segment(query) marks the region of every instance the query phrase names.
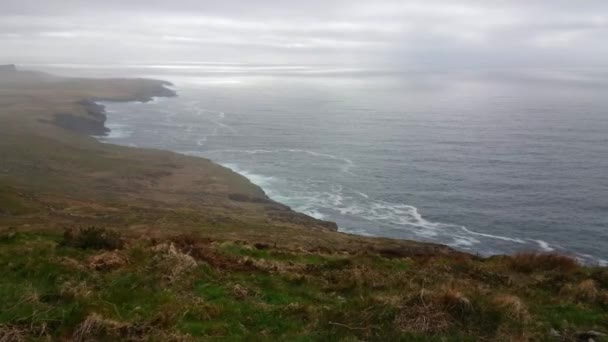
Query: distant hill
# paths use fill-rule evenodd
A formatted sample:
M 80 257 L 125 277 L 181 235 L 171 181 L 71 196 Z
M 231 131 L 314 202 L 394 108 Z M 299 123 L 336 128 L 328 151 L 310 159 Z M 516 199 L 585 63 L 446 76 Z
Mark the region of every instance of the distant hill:
M 33 82 L 48 82 L 58 80 L 59 78 L 50 74 L 38 71 L 20 70 L 16 65 L 12 64 L 8 64 L 4 65 L 0 65 L 0 83 L 12 83 L 10 84 Z
M 17 71 L 17 69 L 15 65 L 13 64 L 10 64 L 6 65 L 0 65 L 0 73 L 5 73 L 9 72 L 13 73 Z

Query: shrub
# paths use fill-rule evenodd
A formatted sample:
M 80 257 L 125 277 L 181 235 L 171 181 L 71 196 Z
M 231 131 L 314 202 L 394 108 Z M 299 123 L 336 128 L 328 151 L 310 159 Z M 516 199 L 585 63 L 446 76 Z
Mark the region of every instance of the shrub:
M 124 242 L 119 233 L 115 231 L 102 228 L 92 227 L 87 227 L 89 228 L 80 229 L 75 232 L 69 228 L 64 232 L 63 239 L 63 245 L 84 249 L 102 249 L 111 250 L 120 249 L 124 246 Z

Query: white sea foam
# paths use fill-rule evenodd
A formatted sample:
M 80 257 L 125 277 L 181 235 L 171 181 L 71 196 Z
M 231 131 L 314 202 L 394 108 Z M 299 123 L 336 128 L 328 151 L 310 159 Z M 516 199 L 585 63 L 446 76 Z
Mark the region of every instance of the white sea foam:
M 550 244 L 545 241 L 541 240 L 531 240 L 534 241 L 538 244 L 542 251 L 549 252 L 555 251 L 555 248 L 551 247 Z
M 207 137 L 205 136 L 203 137 L 202 137 L 198 139 L 197 140 L 197 145 L 199 146 L 203 146 L 207 141 Z
M 359 191 L 355 192 L 362 197 L 366 199 L 369 199 L 369 195 L 365 194 L 366 193 L 358 192 Z
M 455 237 L 452 242 L 448 244 L 449 246 L 457 248 L 462 247 L 470 247 L 476 244 L 480 243 L 480 241 L 476 239 L 472 238 L 460 237 Z
M 271 183 L 276 179 L 274 177 L 266 176 L 257 174 L 241 169 L 235 164 L 225 163 L 221 165 L 228 168 L 235 172 L 240 174 L 250 180 L 254 184 L 259 186 L 264 189 L 270 187 Z
M 107 126 L 110 130 L 110 132 L 105 136 L 101 138 L 108 140 L 117 139 L 122 139 L 130 137 L 133 133 L 133 130 L 129 128 L 130 127 L 124 124 L 113 123 L 109 123 L 111 124 L 107 124 Z
M 151 100 L 147 102 L 144 103 L 148 104 L 158 104 L 165 101 L 169 99 L 170 98 L 166 97 L 154 96 L 156 97 L 151 97 Z
M 526 241 L 518 238 L 514 238 L 497 235 L 494 235 L 485 233 L 481 233 L 473 231 L 470 230 L 463 226 L 460 226 L 462 230 L 463 230 L 469 234 L 494 239 L 513 242 L 521 244 L 526 244 Z

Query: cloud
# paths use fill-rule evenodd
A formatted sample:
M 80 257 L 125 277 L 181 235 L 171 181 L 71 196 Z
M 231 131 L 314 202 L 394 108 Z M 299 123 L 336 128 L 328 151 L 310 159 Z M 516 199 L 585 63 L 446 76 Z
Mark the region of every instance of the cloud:
M 275 0 L 242 1 L 180 0 L 83 1 L 73 0 L 3 0 L 0 16 L 0 62 L 84 62 L 107 63 L 142 61 L 169 62 L 174 60 L 309 64 L 321 63 L 338 65 L 398 67 L 435 66 L 555 66 L 602 65 L 607 56 L 604 42 L 608 28 L 608 2 L 596 0 L 577 2 L 562 0 L 497 0 L 492 2 L 479 0 L 449 1 L 429 0 L 421 1 L 313 0 L 296 2 Z

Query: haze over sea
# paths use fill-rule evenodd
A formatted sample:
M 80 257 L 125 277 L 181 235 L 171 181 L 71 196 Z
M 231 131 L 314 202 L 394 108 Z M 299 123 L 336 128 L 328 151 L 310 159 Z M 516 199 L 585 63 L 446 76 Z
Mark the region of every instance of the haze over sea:
M 574 255 L 587 262 L 607 264 L 608 256 L 608 70 L 589 69 L 517 69 L 418 71 L 361 70 L 324 67 L 207 63 L 188 63 L 172 65 L 139 65 L 103 66 L 63 65 L 29 66 L 64 74 L 69 73 L 102 76 L 147 76 L 173 81 L 180 97 L 146 103 L 106 103 L 111 134 L 101 140 L 117 144 L 163 149 L 209 158 L 238 172 L 263 188 L 271 198 L 315 217 L 337 222 L 341 231 L 357 234 L 436 242 L 484 255 L 528 250 L 555 251 Z

